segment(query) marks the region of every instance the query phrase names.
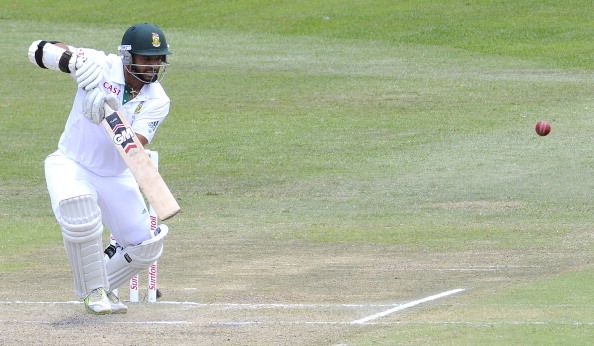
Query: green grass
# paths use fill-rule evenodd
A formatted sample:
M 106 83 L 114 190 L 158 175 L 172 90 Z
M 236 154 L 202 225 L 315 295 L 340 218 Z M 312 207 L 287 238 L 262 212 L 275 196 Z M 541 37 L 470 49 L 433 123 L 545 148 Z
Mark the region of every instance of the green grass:
M 587 269 L 567 273 L 502 290 L 490 296 L 482 295 L 478 298 L 470 298 L 463 304 L 447 304 L 427 312 L 419 314 L 404 322 L 407 327 L 388 330 L 378 335 L 361 337 L 362 343 L 367 343 L 370 339 L 376 344 L 390 344 L 395 340 L 399 340 L 399 344 L 446 344 L 467 345 L 478 344 L 501 345 L 550 345 L 569 344 L 573 345 L 586 344 L 594 335 L 591 316 L 592 302 L 587 292 L 591 288 L 593 269 Z
M 181 1 L 158 7 L 158 1 L 143 1 L 144 11 L 128 11 L 125 16 L 115 16 L 99 2 L 82 2 L 73 8 L 70 1 L 53 1 L 51 8 L 69 11 L 49 11 L 42 1 L 0 3 L 3 61 L 0 72 L 5 82 L 0 84 L 0 128 L 3 132 L 0 148 L 0 273 L 37 269 L 44 263 L 29 260 L 41 249 L 60 249 L 60 234 L 52 215 L 43 177 L 43 159 L 55 148 L 74 93 L 72 81 L 56 72 L 38 70 L 26 60 L 27 46 L 35 39 L 60 39 L 76 45 L 88 45 L 114 52 L 123 31 L 130 23 L 149 19 L 164 27 L 173 52 L 165 86 L 173 101 L 171 115 L 158 134 L 152 148 L 161 151 L 160 170 L 184 209 L 171 223 L 180 239 L 230 237 L 259 242 L 276 241 L 323 245 L 387 247 L 433 253 L 515 253 L 559 256 L 566 273 L 554 265 L 539 278 L 530 275 L 493 287 L 492 291 L 470 290 L 468 307 L 452 305 L 405 316 L 419 321 L 352 335 L 352 341 L 362 344 L 423 343 L 468 344 L 583 344 L 591 340 L 593 315 L 589 305 L 592 269 L 586 265 L 594 220 L 591 139 L 593 101 L 590 88 L 594 69 L 590 1 L 332 1 Z M 553 122 L 552 134 L 542 139 L 534 135 L 533 124 L 542 118 Z M 425 321 L 454 321 L 460 324 L 432 324 Z M 122 9 L 137 3 L 125 1 L 117 4 Z M 565 257 L 576 251 L 575 264 Z
M 130 11 L 124 16 L 114 18 L 111 12 L 105 10 L 107 2 L 81 2 L 73 10 L 69 0 L 50 1 L 54 8 L 69 8 L 74 12 L 68 22 L 90 23 L 101 25 L 112 23 L 125 26 L 132 22 L 146 21 L 148 17 L 168 28 L 191 28 L 203 31 L 208 30 L 274 34 L 285 36 L 310 36 L 332 39 L 347 39 L 380 40 L 392 44 L 404 44 L 442 46 L 463 49 L 483 54 L 507 56 L 539 61 L 555 66 L 571 68 L 593 68 L 594 64 L 591 58 L 594 53 L 591 43 L 594 26 L 588 9 L 592 4 L 588 0 L 554 1 L 494 1 L 490 0 L 437 2 L 428 0 L 416 1 L 359 0 L 355 1 L 331 0 L 322 2 L 316 1 L 261 0 L 247 1 L 179 1 L 162 6 L 162 0 L 143 1 L 144 11 Z M 63 13 L 47 11 L 44 1 L 3 3 L 0 19 L 63 22 Z

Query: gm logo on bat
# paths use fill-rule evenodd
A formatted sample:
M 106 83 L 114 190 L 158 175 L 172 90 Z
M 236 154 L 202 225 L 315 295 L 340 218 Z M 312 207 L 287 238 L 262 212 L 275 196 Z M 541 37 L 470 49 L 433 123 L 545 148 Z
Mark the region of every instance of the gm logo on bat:
M 118 117 L 111 115 L 107 117 L 108 124 L 109 123 L 113 133 L 113 139 L 114 143 L 122 147 L 122 148 L 126 154 L 131 150 L 138 147 L 134 141 L 134 133 L 132 129 L 124 126 L 121 122 Z

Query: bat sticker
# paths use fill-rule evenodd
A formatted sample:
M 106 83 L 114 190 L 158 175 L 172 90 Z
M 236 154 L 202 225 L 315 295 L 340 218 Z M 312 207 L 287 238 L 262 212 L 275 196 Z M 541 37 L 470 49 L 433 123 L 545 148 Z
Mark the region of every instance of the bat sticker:
M 118 117 L 116 113 L 112 113 L 112 114 L 105 117 L 110 127 L 113 134 L 112 138 L 115 144 L 120 145 L 126 154 L 131 150 L 138 147 L 134 142 L 134 138 L 135 134 L 131 128 L 127 127 L 122 123 L 120 118 Z

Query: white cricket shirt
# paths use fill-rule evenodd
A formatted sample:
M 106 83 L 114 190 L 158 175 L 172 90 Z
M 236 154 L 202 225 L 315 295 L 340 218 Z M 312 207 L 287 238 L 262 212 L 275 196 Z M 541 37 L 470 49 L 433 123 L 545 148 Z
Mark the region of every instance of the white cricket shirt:
M 59 149 L 69 158 L 77 162 L 85 168 L 100 176 L 116 176 L 126 171 L 127 167 L 109 138 L 101 124 L 94 124 L 82 114 L 84 97 L 87 91 L 78 88 L 74 102 L 58 145 Z M 168 115 L 170 106 L 170 100 L 159 82 L 144 85 L 137 96 L 122 106 L 125 84 L 123 65 L 120 57 L 113 54 L 107 55 L 103 52 L 91 49 L 76 49 L 76 53 L 80 55 L 95 56 L 99 59 L 105 61 L 104 65 L 103 80 L 98 86 L 103 92 L 115 94 L 120 106 L 135 133 L 140 134 L 151 142 L 158 127 Z

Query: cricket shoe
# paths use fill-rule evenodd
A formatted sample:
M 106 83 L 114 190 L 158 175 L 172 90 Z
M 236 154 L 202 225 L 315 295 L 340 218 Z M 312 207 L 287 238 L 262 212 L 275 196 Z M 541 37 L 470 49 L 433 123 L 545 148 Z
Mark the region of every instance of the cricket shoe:
M 84 298 L 84 302 L 87 312 L 98 315 L 111 314 L 112 312 L 112 306 L 105 290 L 102 286 L 93 290 Z
M 116 294 L 111 291 L 106 292 L 106 293 L 110 303 L 111 307 L 112 314 L 123 314 L 127 313 L 128 309 L 128 307 L 123 303 L 121 301 Z

